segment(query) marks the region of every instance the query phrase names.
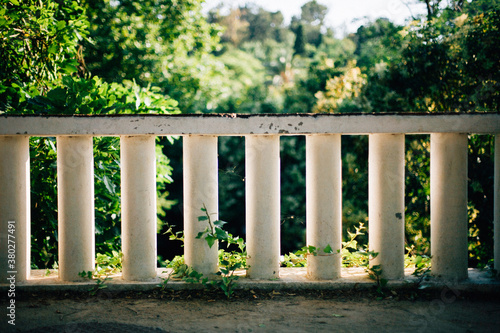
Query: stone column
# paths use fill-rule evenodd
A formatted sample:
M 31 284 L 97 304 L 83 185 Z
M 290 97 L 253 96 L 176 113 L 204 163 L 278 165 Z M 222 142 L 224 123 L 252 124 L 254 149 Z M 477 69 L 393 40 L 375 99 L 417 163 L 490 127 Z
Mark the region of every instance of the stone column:
M 247 272 L 248 277 L 256 279 L 266 279 L 279 278 L 280 234 L 280 143 L 278 135 L 247 135 L 245 144 L 246 156 L 246 239 L 248 258 L 247 262 L 250 267 Z
M 156 235 L 157 224 L 156 205 L 156 170 L 155 135 L 142 135 L 138 136 L 121 136 L 121 193 L 122 225 L 123 279 L 128 280 L 148 280 L 156 277 L 157 256 Z
M 430 179 L 431 191 L 431 241 L 432 271 L 433 275 L 449 280 L 462 280 L 467 278 L 468 260 L 468 223 L 467 200 L 467 159 L 468 139 L 466 134 L 446 133 L 431 134 L 431 175 Z
M 94 182 L 93 159 L 93 140 L 91 136 L 58 136 L 57 141 L 57 162 L 58 208 L 59 271 L 59 278 L 64 281 L 73 281 L 82 279 L 77 275 L 83 271 L 94 271 L 95 249 L 94 212 Z
M 197 218 L 206 214 L 200 209 L 205 206 L 209 214 L 212 221 L 218 220 L 218 173 L 217 140 L 217 136 L 209 136 L 192 135 L 183 137 L 183 157 L 184 165 L 183 170 L 184 188 L 184 243 L 185 263 L 197 271 L 205 275 L 209 275 L 217 272 L 218 268 L 218 246 L 217 242 L 210 248 L 204 238 L 200 239 L 196 239 L 197 234 L 203 231 L 209 226 L 208 221 L 199 221 Z
M 29 147 L 29 136 L 0 136 L 0 282 L 9 283 L 6 279 L 15 274 L 16 283 L 26 281 L 30 275 L 30 170 Z
M 369 246 L 370 250 L 378 253 L 377 257 L 372 260 L 371 265 L 380 265 L 382 270 L 382 276 L 387 279 L 399 279 L 404 278 L 404 263 L 405 203 L 404 199 L 405 193 L 405 134 L 369 134 L 369 141 Z
M 328 280 L 340 278 L 341 274 L 341 256 L 339 252 L 342 246 L 342 193 L 341 134 L 333 134 L 329 135 L 306 135 L 306 201 L 307 245 L 316 247 L 318 251 L 317 256 L 309 255 L 307 261 L 308 278 L 316 280 Z M 324 249 L 329 246 L 333 253 L 324 253 Z

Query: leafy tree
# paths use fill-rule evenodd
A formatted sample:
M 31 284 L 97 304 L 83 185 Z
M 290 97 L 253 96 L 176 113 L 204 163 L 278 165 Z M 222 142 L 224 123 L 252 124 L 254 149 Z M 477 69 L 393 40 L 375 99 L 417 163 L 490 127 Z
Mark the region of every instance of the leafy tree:
M 316 0 L 312 0 L 304 4 L 301 8 L 301 20 L 306 22 L 311 25 L 316 26 L 322 26 L 328 10 L 327 6 L 319 4 Z
M 61 5 L 52 0 L 32 1 L 13 1 L 1 0 L 0 21 L 0 111 L 6 111 L 19 110 L 28 98 L 42 94 L 58 84 L 60 76 L 76 72 L 81 61 L 81 55 L 79 51 L 79 42 L 88 35 L 87 31 L 88 23 L 82 6 L 77 2 L 72 2 L 67 5 Z
M 478 9 L 484 7 L 484 1 L 473 1 L 461 10 L 450 8 L 445 9 L 439 17 L 407 30 L 407 45 L 402 52 L 402 61 L 393 65 L 391 84 L 396 91 L 407 98 L 412 108 L 416 110 L 435 111 L 445 111 L 494 110 L 498 109 L 499 96 L 498 87 L 500 80 L 500 65 L 498 41 L 500 37 L 500 33 L 498 28 L 500 21 L 500 12 L 498 7 L 490 7 L 489 11 L 476 14 Z M 469 13 L 476 15 L 469 17 Z
M 318 3 L 314 0 L 308 2 L 301 7 L 301 13 L 300 17 L 293 16 L 290 26 L 290 29 L 296 34 L 300 26 L 302 26 L 304 37 L 305 35 L 305 43 L 313 45 L 317 48 L 322 42 L 323 34 L 321 31 L 324 25 L 324 19 L 328 11 L 327 7 Z
M 345 103 L 351 103 L 359 96 L 366 81 L 366 75 L 363 75 L 359 67 L 354 66 L 354 63 L 351 62 L 344 71 L 343 74 L 329 79 L 326 83 L 325 91 L 318 91 L 315 95 L 317 102 L 314 111 L 317 112 L 327 112 L 332 113 L 337 111 L 341 108 L 346 108 Z M 363 111 L 358 109 L 357 109 L 354 111 Z
M 225 16 L 220 16 L 220 11 L 223 5 L 222 2 L 219 6 L 209 12 L 209 22 L 219 24 L 224 27 L 224 32 L 222 36 L 221 41 L 225 43 L 229 43 L 235 46 L 239 46 L 244 39 L 248 38 L 249 32 L 249 22 L 241 16 L 244 14 L 242 8 L 237 8 L 231 9 L 229 14 Z
M 276 39 L 279 43 L 281 40 L 281 29 L 283 29 L 283 23 L 284 17 L 280 11 L 274 12 L 269 12 L 262 8 L 247 3 L 243 9 L 243 13 L 242 17 L 249 23 L 248 30 L 248 40 L 253 41 L 263 41 L 267 39 Z
M 153 85 L 160 87 L 162 93 L 178 101 L 180 109 L 187 113 L 203 109 L 208 100 L 217 95 L 217 86 L 211 82 L 211 77 L 217 74 L 218 66 L 211 53 L 218 49 L 221 32 L 217 24 L 209 24 L 201 12 L 201 0 L 151 0 L 138 2 L 130 0 L 118 1 L 104 0 L 106 1 L 87 0 L 86 4 L 90 23 L 89 36 L 93 42 L 84 43 L 84 51 L 87 69 L 93 74 L 101 77 L 109 82 L 119 82 L 123 80 L 135 80 L 140 86 Z M 205 65 L 196 66 L 201 63 Z
M 348 61 L 351 61 L 354 57 L 354 53 L 356 49 L 355 43 L 349 38 L 337 39 L 332 36 L 325 35 L 320 45 L 317 50 L 317 57 L 321 58 L 322 57 L 332 59 L 335 66 L 342 67 L 347 65 Z
M 369 24 L 359 27 L 356 33 L 351 37 L 356 44 L 355 54 L 357 58 L 357 64 L 367 74 L 378 64 L 382 62 L 387 63 L 391 63 L 396 62 L 399 58 L 403 39 L 400 33 L 401 27 L 395 25 L 387 19 L 380 18 Z
M 436 16 L 439 11 L 439 7 L 442 0 L 418 0 L 425 3 L 427 11 L 427 19 L 430 20 Z
M 304 55 L 306 52 L 305 43 L 306 45 L 304 34 L 304 28 L 302 24 L 300 24 L 296 30 L 295 35 L 296 33 L 296 36 L 294 46 L 294 55 Z
M 220 101 L 215 108 L 216 112 L 243 113 L 260 113 L 260 104 L 264 102 L 267 96 L 264 85 L 265 81 L 265 69 L 262 63 L 250 54 L 237 49 L 230 49 L 218 58 L 225 66 L 227 70 L 227 76 L 219 78 L 223 81 L 226 88 Z

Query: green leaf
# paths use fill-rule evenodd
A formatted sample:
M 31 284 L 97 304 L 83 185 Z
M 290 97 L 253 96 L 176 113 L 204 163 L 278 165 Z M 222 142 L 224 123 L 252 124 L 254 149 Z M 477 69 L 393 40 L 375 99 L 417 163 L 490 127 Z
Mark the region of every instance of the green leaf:
M 207 235 L 206 238 L 205 238 L 210 248 L 214 245 L 215 241 L 217 241 L 217 238 L 213 237 L 214 236 Z
M 58 21 L 57 26 L 56 25 L 57 30 L 61 30 L 65 28 L 66 26 L 66 22 L 64 21 Z
M 324 251 L 323 249 L 324 253 L 333 253 L 333 249 L 331 247 L 329 243 L 324 249 Z
M 113 195 L 116 194 L 115 187 L 115 186 L 105 174 L 103 177 L 103 181 L 105 185 L 105 186 L 109 193 Z
M 215 234 L 217 239 L 221 240 L 225 240 L 224 241 L 228 239 L 228 235 L 227 232 L 218 227 L 216 227 L 215 230 Z
M 240 238 L 238 240 L 237 238 L 237 243 L 240 250 L 243 251 L 244 251 L 244 250 L 246 246 L 244 240 L 245 239 Z
M 208 219 L 208 217 L 206 216 L 199 216 L 198 219 L 198 221 L 207 221 Z
M 219 220 L 217 220 L 212 223 L 217 227 L 222 228 L 226 223 L 227 225 L 227 222 Z

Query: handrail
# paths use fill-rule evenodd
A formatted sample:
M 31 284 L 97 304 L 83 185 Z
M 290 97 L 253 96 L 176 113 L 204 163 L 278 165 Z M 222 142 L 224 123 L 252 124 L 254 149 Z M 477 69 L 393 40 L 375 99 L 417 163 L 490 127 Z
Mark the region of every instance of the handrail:
M 255 134 L 284 135 L 327 134 L 325 133 L 349 134 L 393 133 L 408 134 L 457 133 L 495 134 L 500 132 L 500 113 L 377 113 L 375 114 L 213 114 L 163 115 L 154 114 L 118 115 L 88 115 L 52 116 L 40 115 L 0 115 L 0 135 L 17 135 L 40 136 L 73 135 L 112 136 L 123 135 L 204 135 L 237 136 Z

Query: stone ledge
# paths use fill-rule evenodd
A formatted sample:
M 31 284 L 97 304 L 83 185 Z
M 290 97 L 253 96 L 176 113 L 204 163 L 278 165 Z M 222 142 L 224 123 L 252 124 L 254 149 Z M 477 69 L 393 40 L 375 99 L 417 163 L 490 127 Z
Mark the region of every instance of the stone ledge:
M 280 278 L 275 280 L 261 280 L 245 278 L 245 271 L 236 272 L 241 277 L 237 282 L 235 289 L 280 290 L 335 290 L 368 289 L 374 286 L 375 282 L 369 278 L 363 268 L 342 268 L 342 278 L 335 280 L 326 280 L 316 281 L 306 278 L 306 268 L 280 268 Z M 432 278 L 421 283 L 420 287 L 439 289 L 445 287 L 455 290 L 486 293 L 491 292 L 500 293 L 500 280 L 493 279 L 488 271 L 468 268 L 469 279 L 462 281 L 449 281 Z M 96 281 L 70 282 L 59 281 L 56 271 L 51 270 L 47 276 L 47 270 L 32 270 L 29 281 L 16 283 L 16 290 L 28 292 L 47 291 L 87 291 L 96 285 Z M 121 279 L 121 274 L 111 275 L 111 279 L 106 282 L 106 290 L 111 292 L 132 291 L 146 291 L 156 289 L 170 273 L 170 269 L 157 268 L 158 277 L 149 281 L 127 281 Z M 414 270 L 410 268 L 405 270 L 405 278 L 400 280 L 392 280 L 388 282 L 388 287 L 395 289 L 415 288 L 418 279 L 411 275 Z M 203 285 L 189 283 L 176 279 L 170 279 L 166 287 L 175 290 L 203 289 Z M 0 291 L 3 295 L 9 289 L 9 285 L 2 283 L 0 287 Z

